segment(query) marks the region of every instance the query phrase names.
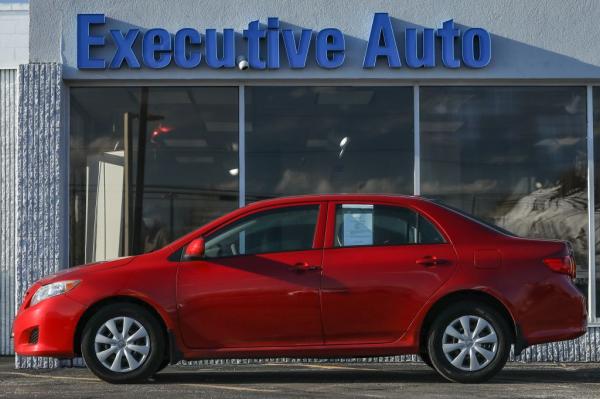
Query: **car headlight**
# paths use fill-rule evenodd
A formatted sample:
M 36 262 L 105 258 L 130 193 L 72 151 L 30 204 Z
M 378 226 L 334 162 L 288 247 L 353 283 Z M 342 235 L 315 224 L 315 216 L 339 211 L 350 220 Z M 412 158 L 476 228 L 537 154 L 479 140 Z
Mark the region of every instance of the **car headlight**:
M 30 305 L 31 307 L 42 301 L 49 298 L 59 295 L 63 294 L 69 291 L 79 284 L 80 280 L 68 280 L 66 281 L 61 281 L 48 284 L 41 287 L 36 291 L 31 300 Z

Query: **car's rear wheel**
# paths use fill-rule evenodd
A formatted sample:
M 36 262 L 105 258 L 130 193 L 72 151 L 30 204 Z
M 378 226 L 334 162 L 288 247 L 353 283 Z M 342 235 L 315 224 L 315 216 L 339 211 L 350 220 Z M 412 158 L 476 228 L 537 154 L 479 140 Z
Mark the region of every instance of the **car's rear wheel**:
M 433 367 L 445 378 L 451 381 L 465 383 L 474 383 L 486 381 L 492 377 L 503 368 L 508 358 L 512 340 L 509 326 L 507 320 L 494 308 L 488 305 L 465 302 L 460 302 L 450 306 L 437 316 L 430 329 L 427 344 L 428 353 Z
M 126 383 L 142 381 L 153 375 L 163 363 L 165 350 L 165 334 L 157 319 L 143 307 L 133 304 L 122 303 L 109 305 L 100 309 L 87 323 L 83 331 L 82 342 L 82 354 L 88 367 L 96 376 L 110 383 Z

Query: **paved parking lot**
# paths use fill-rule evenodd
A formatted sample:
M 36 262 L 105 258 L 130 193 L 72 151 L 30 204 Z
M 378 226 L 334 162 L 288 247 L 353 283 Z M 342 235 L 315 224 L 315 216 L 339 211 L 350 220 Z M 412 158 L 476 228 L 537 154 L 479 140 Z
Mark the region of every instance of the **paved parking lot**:
M 444 398 L 468 397 L 489 398 L 600 398 L 600 364 L 561 364 L 557 365 L 539 364 L 511 364 L 489 383 L 477 385 L 463 385 L 447 383 L 426 366 L 419 364 L 328 363 L 306 364 L 271 364 L 228 366 L 213 366 L 200 368 L 180 367 L 170 367 L 158 374 L 155 380 L 145 384 L 129 385 L 110 385 L 99 380 L 85 369 L 79 368 L 46 371 L 14 370 L 12 358 L 0 358 L 0 398 L 92 398 L 96 397 L 129 398 L 135 397 L 212 398 L 367 398 L 427 397 Z

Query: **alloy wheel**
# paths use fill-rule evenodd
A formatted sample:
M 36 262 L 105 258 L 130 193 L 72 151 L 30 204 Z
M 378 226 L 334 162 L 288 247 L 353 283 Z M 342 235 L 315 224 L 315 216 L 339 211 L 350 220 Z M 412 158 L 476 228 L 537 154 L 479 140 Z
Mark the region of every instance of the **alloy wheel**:
M 496 356 L 498 349 L 498 337 L 493 327 L 488 321 L 481 317 L 472 315 L 465 315 L 454 320 L 445 328 L 442 340 L 442 349 L 447 360 L 455 367 L 464 371 L 478 371 L 486 367 Z
M 113 318 L 102 324 L 95 335 L 94 344 L 95 355 L 102 365 L 111 371 L 120 373 L 129 372 L 138 369 L 144 362 L 147 358 L 150 352 L 150 338 L 148 332 L 141 323 L 130 317 L 123 316 Z

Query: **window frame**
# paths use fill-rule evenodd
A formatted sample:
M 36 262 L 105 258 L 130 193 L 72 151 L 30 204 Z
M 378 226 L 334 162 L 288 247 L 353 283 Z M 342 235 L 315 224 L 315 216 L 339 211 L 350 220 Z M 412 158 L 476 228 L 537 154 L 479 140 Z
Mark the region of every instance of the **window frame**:
M 276 251 L 247 254 L 230 255 L 217 257 L 203 257 L 201 261 L 209 262 L 224 259 L 239 258 L 247 256 L 258 256 L 267 254 L 271 254 L 291 252 L 298 252 L 322 249 L 323 247 L 326 211 L 326 204 L 322 201 L 308 201 L 303 202 L 280 204 L 253 209 L 252 211 L 241 214 L 209 230 L 196 234 L 194 238 L 185 243 L 178 251 L 184 253 L 185 249 L 190 243 L 194 239 L 201 237 L 205 239 L 209 236 L 214 234 L 218 234 L 220 230 L 225 230 L 240 221 L 270 211 L 288 208 L 293 208 L 317 206 L 317 215 L 311 248 Z
M 453 245 L 444 229 L 430 216 L 410 204 L 400 202 L 379 200 L 366 201 L 364 200 L 339 200 L 337 201 L 329 201 L 327 209 L 327 228 L 325 234 L 325 249 L 333 249 L 337 250 L 359 248 L 382 248 L 405 247 L 410 247 L 432 245 Z M 335 246 L 336 216 L 337 207 L 342 205 L 367 205 L 393 207 L 406 209 L 415 213 L 418 217 L 422 217 L 430 223 L 437 231 L 444 241 L 439 243 L 414 243 L 386 245 L 367 245 Z

